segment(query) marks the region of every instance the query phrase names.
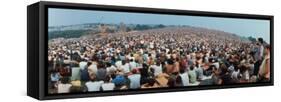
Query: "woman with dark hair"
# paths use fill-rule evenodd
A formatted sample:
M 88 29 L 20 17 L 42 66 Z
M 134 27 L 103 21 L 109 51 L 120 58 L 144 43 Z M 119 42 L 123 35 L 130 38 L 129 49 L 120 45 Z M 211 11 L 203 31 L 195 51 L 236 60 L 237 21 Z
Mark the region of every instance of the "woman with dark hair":
M 168 87 L 175 87 L 176 86 L 176 82 L 174 78 L 169 78 L 168 81 L 167 85 L 168 83 Z
M 175 87 L 179 87 L 183 86 L 183 82 L 181 76 L 177 76 L 175 80 Z

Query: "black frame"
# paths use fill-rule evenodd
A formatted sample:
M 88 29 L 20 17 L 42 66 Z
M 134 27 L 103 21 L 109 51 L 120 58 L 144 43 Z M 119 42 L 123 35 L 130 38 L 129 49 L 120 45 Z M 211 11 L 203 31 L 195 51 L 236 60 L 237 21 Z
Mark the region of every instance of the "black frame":
M 212 89 L 237 88 L 243 87 L 264 86 L 270 86 L 274 84 L 274 75 L 273 71 L 274 67 L 273 64 L 274 56 L 273 50 L 274 52 L 273 43 L 274 45 L 273 37 L 274 33 L 273 24 L 273 15 L 258 15 L 248 14 L 226 13 L 216 12 L 194 11 L 166 9 L 147 8 L 131 7 L 102 5 L 84 4 L 71 3 L 53 2 L 40 1 L 40 2 L 27 6 L 27 15 L 28 13 L 27 21 L 28 29 L 27 33 L 28 37 L 28 44 L 27 58 L 28 62 L 27 67 L 28 68 L 27 75 L 27 94 L 30 96 L 41 100 L 50 99 L 70 98 L 87 97 L 105 96 L 120 95 L 137 94 L 150 93 L 170 92 L 179 91 L 201 90 Z M 271 66 L 271 82 L 259 83 L 236 84 L 234 85 L 212 86 L 203 86 L 172 88 L 162 88 L 152 89 L 132 90 L 116 91 L 102 92 L 95 92 L 79 93 L 61 94 L 57 94 L 51 95 L 47 93 L 47 87 L 46 87 L 48 79 L 46 74 L 47 70 L 46 66 L 48 64 L 46 60 L 47 53 L 48 39 L 48 8 L 53 8 L 76 9 L 91 10 L 114 11 L 128 12 L 151 13 L 163 14 L 178 15 L 201 16 L 209 17 L 213 17 L 236 18 L 251 19 L 270 20 L 270 36 L 271 54 L 270 58 L 271 62 L 270 66 Z

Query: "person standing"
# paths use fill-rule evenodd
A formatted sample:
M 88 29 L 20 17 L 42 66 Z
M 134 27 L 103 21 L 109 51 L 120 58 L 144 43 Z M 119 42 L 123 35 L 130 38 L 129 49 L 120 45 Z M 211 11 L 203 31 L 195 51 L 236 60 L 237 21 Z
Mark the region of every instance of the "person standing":
M 258 75 L 260 69 L 260 65 L 261 65 L 264 52 L 264 42 L 262 38 L 258 38 L 257 46 L 258 46 L 255 56 L 255 59 L 256 61 L 254 65 L 254 75 Z
M 259 81 L 263 82 L 271 80 L 270 79 L 270 45 L 267 45 L 265 51 L 265 57 L 262 62 L 260 67 L 259 74 Z

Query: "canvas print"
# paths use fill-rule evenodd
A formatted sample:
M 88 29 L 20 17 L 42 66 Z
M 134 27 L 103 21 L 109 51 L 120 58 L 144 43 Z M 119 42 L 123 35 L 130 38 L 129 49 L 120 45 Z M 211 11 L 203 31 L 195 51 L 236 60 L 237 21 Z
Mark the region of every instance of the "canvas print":
M 46 73 L 48 80 L 47 90 L 48 94 L 85 93 L 90 93 L 111 91 L 134 90 L 142 90 L 164 88 L 168 89 L 209 86 L 219 86 L 243 84 L 271 82 L 270 71 L 270 20 L 233 18 L 198 16 L 159 14 L 110 11 L 89 10 L 57 8 L 48 8 L 48 70 Z

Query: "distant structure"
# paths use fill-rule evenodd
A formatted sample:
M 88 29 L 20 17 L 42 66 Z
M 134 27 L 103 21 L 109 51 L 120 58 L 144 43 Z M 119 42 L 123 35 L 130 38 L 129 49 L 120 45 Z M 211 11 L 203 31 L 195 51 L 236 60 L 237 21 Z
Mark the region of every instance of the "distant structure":
M 106 36 L 107 34 L 107 28 L 108 28 L 105 24 L 101 23 L 100 23 L 98 27 L 100 37 L 101 36 Z M 104 19 L 103 18 L 102 16 L 98 22 L 100 22 Z
M 127 31 L 126 26 L 122 21 L 119 26 L 119 32 L 125 34 Z
M 104 24 L 101 23 L 99 26 L 100 35 L 102 36 L 106 36 L 107 34 L 107 29 L 108 27 Z

